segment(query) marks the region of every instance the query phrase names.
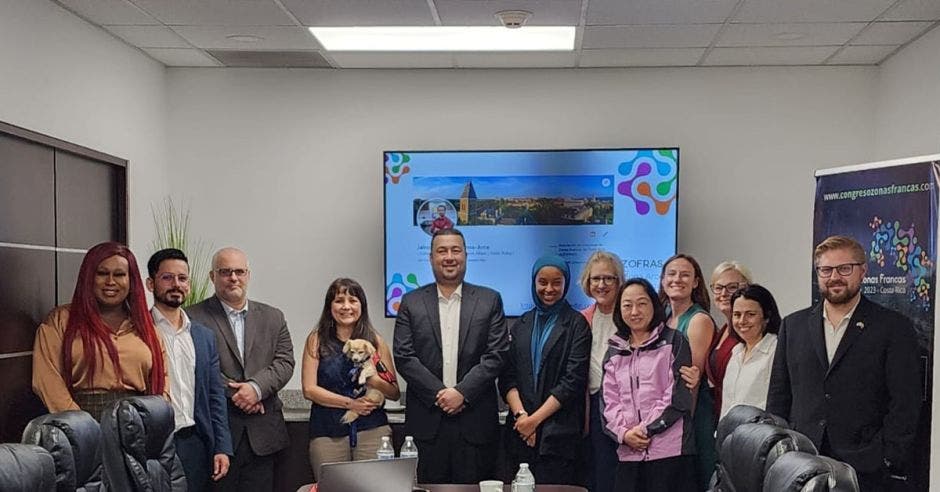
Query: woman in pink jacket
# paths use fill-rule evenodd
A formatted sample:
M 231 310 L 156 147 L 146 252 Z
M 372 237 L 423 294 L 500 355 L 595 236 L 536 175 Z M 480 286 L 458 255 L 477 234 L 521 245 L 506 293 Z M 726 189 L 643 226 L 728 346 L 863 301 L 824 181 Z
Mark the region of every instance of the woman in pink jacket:
M 618 462 L 615 481 L 615 491 L 651 490 L 684 492 L 695 488 L 693 456 L 695 449 L 691 415 L 692 395 L 680 376 L 680 367 L 691 365 L 691 353 L 688 341 L 682 334 L 665 326 L 665 310 L 654 287 L 646 279 L 634 278 L 626 281 L 619 291 L 619 307 L 614 312 L 614 322 L 618 330 L 611 338 L 603 366 L 604 371 L 601 392 L 604 429 L 618 444 Z

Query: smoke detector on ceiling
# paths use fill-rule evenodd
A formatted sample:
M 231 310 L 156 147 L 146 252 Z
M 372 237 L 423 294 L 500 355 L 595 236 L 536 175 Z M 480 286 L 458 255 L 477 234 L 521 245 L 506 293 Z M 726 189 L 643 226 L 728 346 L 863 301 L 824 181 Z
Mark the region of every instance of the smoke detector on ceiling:
M 521 10 L 507 10 L 505 11 L 501 11 L 494 14 L 503 26 L 507 28 L 514 29 L 522 27 L 528 20 L 532 16 L 532 12 Z

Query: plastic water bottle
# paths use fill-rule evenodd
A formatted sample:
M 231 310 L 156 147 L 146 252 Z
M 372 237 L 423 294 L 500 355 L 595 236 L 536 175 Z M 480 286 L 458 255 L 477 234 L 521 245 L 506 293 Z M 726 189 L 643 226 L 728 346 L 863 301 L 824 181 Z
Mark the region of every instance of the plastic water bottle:
M 395 453 L 390 440 L 390 437 L 383 435 L 381 444 L 377 452 L 377 459 L 382 460 L 387 460 L 395 458 Z
M 400 449 L 399 458 L 418 458 L 418 449 L 415 444 L 412 436 L 406 436 L 405 441 Z
M 400 449 L 399 458 L 413 458 L 418 459 L 418 449 L 413 440 L 413 436 L 406 436 L 405 441 Z M 416 469 L 415 471 L 414 484 L 417 484 Z
M 529 469 L 528 463 L 521 463 L 515 478 L 512 483 L 512 492 L 535 492 L 535 480 L 534 476 Z

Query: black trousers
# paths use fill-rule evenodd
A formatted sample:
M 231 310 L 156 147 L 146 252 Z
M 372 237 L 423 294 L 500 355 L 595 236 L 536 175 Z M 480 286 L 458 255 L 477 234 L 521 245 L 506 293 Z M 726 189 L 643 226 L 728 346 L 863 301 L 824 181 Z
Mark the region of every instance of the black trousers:
M 641 492 L 645 491 L 668 492 L 686 492 L 696 489 L 695 471 L 696 461 L 694 456 L 679 456 L 660 460 L 637 462 L 619 462 L 617 466 L 614 491 L 619 492 Z
M 189 492 L 202 492 L 208 490 L 212 472 L 212 459 L 206 445 L 202 439 L 195 431 L 195 426 L 181 429 L 173 436 L 177 454 L 181 461 L 187 481 Z
M 213 490 L 217 492 L 235 491 L 239 492 L 272 491 L 274 486 L 274 454 L 263 456 L 256 455 L 251 447 L 247 431 L 243 431 L 243 435 L 231 461 L 228 473 L 224 478 L 213 484 Z
M 484 445 L 476 445 L 467 441 L 460 435 L 460 428 L 455 418 L 445 418 L 441 421 L 436 438 L 429 440 L 414 439 L 419 453 L 417 476 L 419 483 L 455 484 L 476 484 L 483 480 L 494 479 L 496 458 L 499 450 L 497 442 Z

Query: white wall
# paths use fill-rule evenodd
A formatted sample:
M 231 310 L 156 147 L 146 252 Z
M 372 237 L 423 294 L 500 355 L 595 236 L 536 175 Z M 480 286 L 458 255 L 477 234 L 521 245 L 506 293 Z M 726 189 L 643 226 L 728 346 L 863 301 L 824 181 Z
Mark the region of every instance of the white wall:
M 253 265 L 252 297 L 280 306 L 288 317 L 299 362 L 304 339 L 317 318 L 328 282 L 340 274 L 356 278 L 366 287 L 373 317 L 381 316 L 383 294 L 382 149 L 514 149 L 643 146 L 677 146 L 681 147 L 680 249 L 696 255 L 708 270 L 725 258 L 738 258 L 752 267 L 758 279 L 773 289 L 786 313 L 809 303 L 814 169 L 868 160 L 872 150 L 876 68 L 782 68 L 778 69 L 657 69 L 633 70 L 319 71 L 199 69 L 168 69 L 169 115 L 169 178 L 174 194 L 191 199 L 196 229 L 218 246 L 233 244 L 247 249 Z M 390 336 L 391 320 L 377 319 L 377 326 Z M 299 369 L 288 387 L 299 388 Z
M 871 160 L 880 160 L 940 153 L 940 28 L 935 28 L 887 61 L 878 73 L 876 123 L 877 158 Z
M 165 169 L 166 133 L 166 91 L 164 67 L 133 48 L 48 1 L 12 0 L 4 1 L 0 18 L 0 120 L 129 160 L 129 235 L 131 246 L 146 261 L 153 232 L 150 203 L 161 200 L 167 189 Z
M 886 62 L 878 73 L 876 112 L 876 156 L 873 160 L 881 160 L 940 153 L 940 29 L 935 29 L 910 45 Z M 940 447 L 940 414 L 937 410 L 940 393 L 935 383 L 933 398 L 934 411 L 932 418 L 930 482 L 935 490 L 940 488 L 940 465 L 937 451 Z M 935 341 L 933 380 L 940 381 L 940 364 L 936 363 L 937 350 Z

